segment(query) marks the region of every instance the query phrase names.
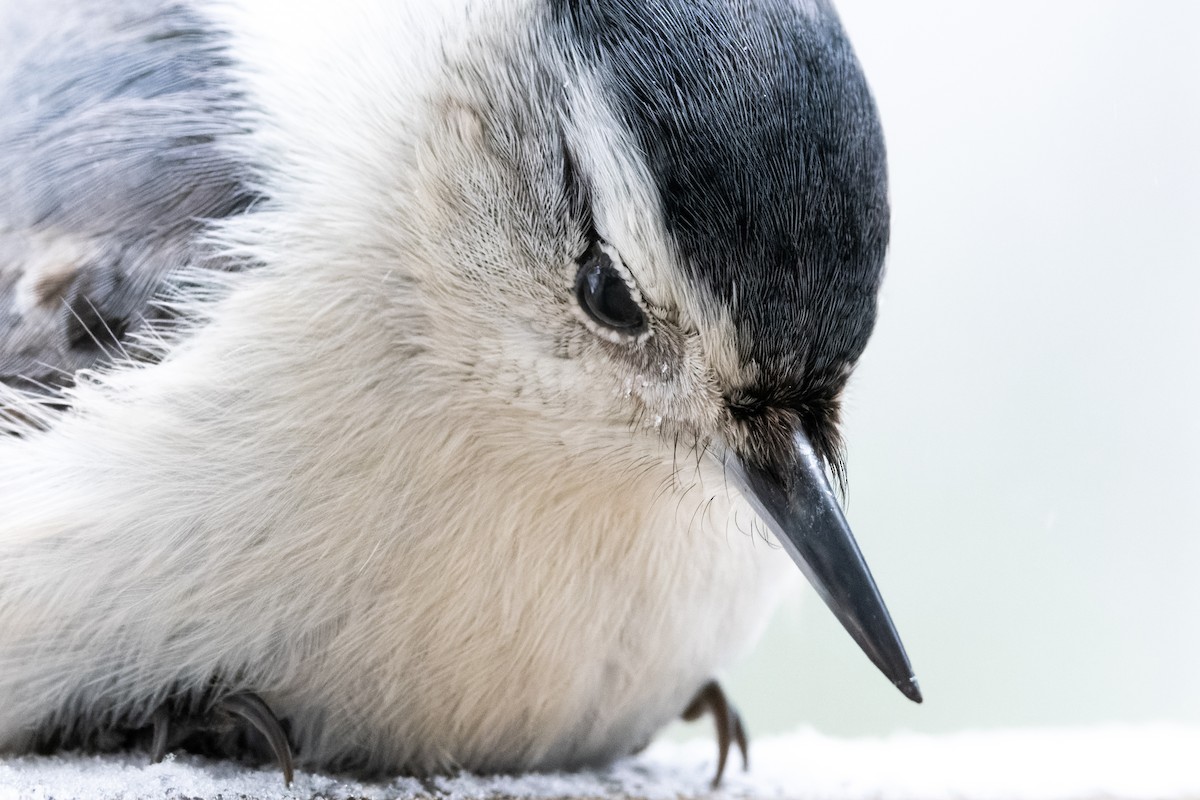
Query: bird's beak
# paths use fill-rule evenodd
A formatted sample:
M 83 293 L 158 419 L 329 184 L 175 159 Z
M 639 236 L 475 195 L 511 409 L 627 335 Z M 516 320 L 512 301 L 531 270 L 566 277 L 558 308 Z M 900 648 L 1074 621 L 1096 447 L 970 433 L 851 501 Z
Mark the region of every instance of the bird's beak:
M 908 698 L 919 704 L 923 698 L 904 648 L 865 561 L 857 545 L 813 447 L 804 433 L 796 433 L 791 453 L 768 464 L 730 452 L 727 472 L 847 631 L 876 666 Z

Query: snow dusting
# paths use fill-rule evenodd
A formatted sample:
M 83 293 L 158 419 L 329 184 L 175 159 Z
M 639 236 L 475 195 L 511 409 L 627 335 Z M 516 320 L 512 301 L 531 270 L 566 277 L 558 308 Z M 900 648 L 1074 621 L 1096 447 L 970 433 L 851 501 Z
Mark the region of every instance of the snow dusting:
M 421 781 L 409 778 L 373 783 L 300 771 L 290 789 L 284 786 L 280 772 L 180 755 L 153 766 L 144 753 L 98 756 L 11 757 L 0 761 L 0 800 L 109 799 L 118 800 L 208 798 L 419 800 L 499 800 L 508 798 L 681 800 L 688 798 L 810 798 L 814 800 L 1178 800 L 1200 799 L 1200 728 L 1161 725 L 1064 730 L 985 732 L 935 736 L 907 734 L 880 739 L 835 739 L 808 730 L 751 743 L 752 771 L 729 770 L 721 791 L 709 791 L 716 746 L 708 741 L 657 744 L 640 757 L 627 759 L 603 771 L 480 777 L 466 774 Z

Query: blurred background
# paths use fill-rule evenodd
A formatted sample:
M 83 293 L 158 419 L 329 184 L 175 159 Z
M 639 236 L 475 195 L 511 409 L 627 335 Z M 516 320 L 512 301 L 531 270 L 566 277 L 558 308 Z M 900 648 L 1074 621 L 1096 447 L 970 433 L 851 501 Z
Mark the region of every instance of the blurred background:
M 1200 721 L 1200 2 L 1016 1 L 966 4 L 958 0 L 840 0 L 837 4 L 876 94 L 889 144 L 892 182 L 893 238 L 878 328 L 852 384 L 846 417 L 850 480 L 848 515 L 895 619 L 925 692 L 925 705 L 913 706 L 881 677 L 808 588 L 782 609 L 756 651 L 725 682 L 758 736 L 809 725 L 837 735 L 1151 721 Z M 686 735 L 712 736 L 706 725 L 688 726 Z

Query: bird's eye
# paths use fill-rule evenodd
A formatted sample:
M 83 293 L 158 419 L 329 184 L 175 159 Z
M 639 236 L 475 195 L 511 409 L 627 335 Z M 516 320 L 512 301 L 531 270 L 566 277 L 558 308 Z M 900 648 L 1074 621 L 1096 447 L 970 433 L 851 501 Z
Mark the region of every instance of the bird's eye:
M 576 279 L 576 293 L 579 304 L 591 318 L 601 325 L 624 335 L 637 335 L 646 328 L 646 317 L 638 303 L 632 295 L 629 286 L 606 252 L 599 243 L 594 243 L 581 259 Z

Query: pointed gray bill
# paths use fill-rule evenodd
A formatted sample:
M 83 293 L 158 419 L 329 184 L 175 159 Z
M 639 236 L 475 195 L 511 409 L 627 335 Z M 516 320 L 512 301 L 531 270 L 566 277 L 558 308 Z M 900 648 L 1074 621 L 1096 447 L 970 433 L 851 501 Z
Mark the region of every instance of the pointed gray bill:
M 824 467 L 807 438 L 801 433 L 795 434 L 794 449 L 786 463 L 762 465 L 752 459 L 730 454 L 728 473 L 833 613 L 869 658 L 906 697 L 920 704 L 922 695 L 899 636 L 825 474 Z

